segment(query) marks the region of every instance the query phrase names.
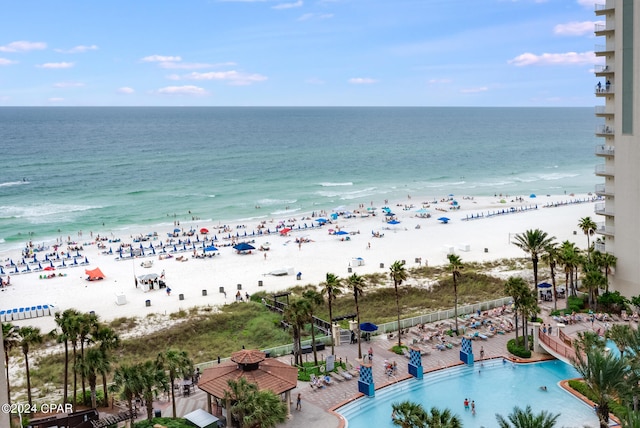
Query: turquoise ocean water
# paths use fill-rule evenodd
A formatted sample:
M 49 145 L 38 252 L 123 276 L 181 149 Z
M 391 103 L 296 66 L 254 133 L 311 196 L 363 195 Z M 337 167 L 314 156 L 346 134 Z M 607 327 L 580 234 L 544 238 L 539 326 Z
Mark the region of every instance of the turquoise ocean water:
M 22 246 L 31 236 L 34 242 L 44 242 L 59 236 L 73 235 L 80 230 L 106 233 L 161 228 L 177 220 L 188 223 L 193 217 L 217 222 L 295 216 L 321 209 L 406 198 L 407 194 L 428 198 L 439 197 L 450 193 L 476 196 L 504 193 L 514 195 L 576 193 L 591 192 L 597 180 L 593 173 L 597 160 L 594 156 L 596 119 L 591 108 L 298 108 L 162 108 L 126 107 L 20 108 L 0 108 L 0 144 L 5 160 L 0 168 L 0 250 Z

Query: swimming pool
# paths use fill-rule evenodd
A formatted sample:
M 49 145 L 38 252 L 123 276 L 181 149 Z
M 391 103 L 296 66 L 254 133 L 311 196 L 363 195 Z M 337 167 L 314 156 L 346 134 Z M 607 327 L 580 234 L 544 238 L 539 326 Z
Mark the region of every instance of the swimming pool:
M 374 420 L 376 427 L 394 427 L 391 420 L 392 403 L 407 400 L 421 403 L 427 411 L 433 406 L 443 409 L 448 408 L 461 419 L 463 426 L 472 428 L 497 426 L 495 414 L 499 413 L 506 417 L 516 405 L 522 408 L 529 404 L 535 413 L 545 410 L 561 414 L 556 425 L 560 427 L 598 427 L 598 420 L 591 407 L 574 397 L 559 386 L 559 381 L 579 376 L 573 367 L 558 360 L 527 364 L 514 364 L 497 359 L 478 363 L 471 367 L 461 366 L 425 374 L 423 381 L 409 380 L 376 391 L 375 398 L 361 398 L 340 408 L 336 411 L 345 417 L 349 428 L 371 428 Z M 464 409 L 463 402 L 465 398 L 476 401 L 476 415 Z M 547 391 L 541 390 L 539 386 L 547 386 Z

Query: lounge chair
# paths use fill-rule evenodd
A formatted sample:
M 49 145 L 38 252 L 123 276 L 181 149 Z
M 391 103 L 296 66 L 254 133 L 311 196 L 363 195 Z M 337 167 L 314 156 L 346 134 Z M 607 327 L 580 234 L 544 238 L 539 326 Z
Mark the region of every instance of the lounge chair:
M 346 371 L 340 366 L 338 366 L 337 369 L 338 374 L 347 380 L 351 380 L 353 377 L 353 375 L 352 375 Z
M 347 362 L 346 364 L 347 366 L 346 372 L 350 374 L 355 377 L 359 377 L 359 373 L 358 369 L 354 368 L 352 364 Z
M 335 372 L 331 371 L 332 372 L 328 372 L 329 376 L 330 376 L 338 382 L 343 382 L 345 379 L 339 375 Z

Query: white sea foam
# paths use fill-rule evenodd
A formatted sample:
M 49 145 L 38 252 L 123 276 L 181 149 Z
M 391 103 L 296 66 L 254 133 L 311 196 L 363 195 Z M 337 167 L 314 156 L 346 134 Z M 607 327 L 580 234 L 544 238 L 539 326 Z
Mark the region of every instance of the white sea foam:
M 263 206 L 284 205 L 296 203 L 298 201 L 295 199 L 290 200 L 282 199 L 272 199 L 266 198 L 257 201 L 257 205 Z
M 0 187 L 9 187 L 14 186 L 25 185 L 31 183 L 28 181 L 11 181 L 13 182 L 8 182 L 0 183 Z
M 295 208 L 291 208 L 283 210 L 279 210 L 271 212 L 270 214 L 276 216 L 293 213 L 300 211 L 302 209 L 299 207 Z
M 47 223 L 51 221 L 59 221 L 74 213 L 84 212 L 89 210 L 103 208 L 100 206 L 92 206 L 65 204 L 60 204 L 44 203 L 44 204 L 25 206 L 0 206 L 0 210 L 3 214 L 0 218 L 21 218 L 34 223 Z
M 318 184 L 323 187 L 329 187 L 348 186 L 352 186 L 353 184 L 353 182 L 323 182 Z

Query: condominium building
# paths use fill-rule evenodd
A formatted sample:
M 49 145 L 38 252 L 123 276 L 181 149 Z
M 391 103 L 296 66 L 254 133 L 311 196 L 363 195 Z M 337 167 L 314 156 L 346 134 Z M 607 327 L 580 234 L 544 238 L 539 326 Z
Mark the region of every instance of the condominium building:
M 596 127 L 595 133 L 601 140 L 594 151 L 600 162 L 596 165 L 595 174 L 603 178 L 604 183 L 596 185 L 596 193 L 604 198 L 604 202 L 596 204 L 595 211 L 604 221 L 598 222 L 596 249 L 616 256 L 617 262 L 614 274 L 609 276 L 611 288 L 628 297 L 640 295 L 640 138 L 635 132 L 640 129 L 640 7 L 638 0 L 606 0 L 595 5 L 595 13 L 600 22 L 595 25 L 596 42 L 595 55 L 604 59 L 604 65 L 595 65 L 596 86 L 595 95 L 599 102 L 594 113 L 602 120 Z

